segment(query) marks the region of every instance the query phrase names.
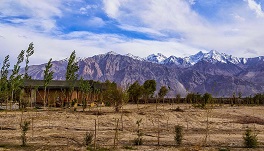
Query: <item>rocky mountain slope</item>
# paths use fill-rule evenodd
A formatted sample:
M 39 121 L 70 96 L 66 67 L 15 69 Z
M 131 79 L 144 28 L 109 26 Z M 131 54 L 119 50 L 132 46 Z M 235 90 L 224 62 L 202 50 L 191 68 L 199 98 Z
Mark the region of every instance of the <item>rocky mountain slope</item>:
M 211 51 L 207 53 L 200 52 L 191 56 L 182 58 L 173 56 L 167 57 L 161 54 L 153 54 L 145 58 L 136 57 L 131 54 L 122 55 L 111 52 L 78 60 L 79 64 L 79 76 L 81 76 L 85 79 L 89 79 L 103 81 L 107 80 L 114 81 L 124 87 L 128 86 L 137 80 L 142 84 L 145 80 L 152 79 L 157 80 L 157 90 L 163 85 L 166 85 L 170 87 L 169 96 L 174 96 L 178 93 L 184 95 L 189 92 L 202 93 L 208 92 L 219 97 L 226 96 L 230 96 L 235 92 L 242 92 L 243 96 L 264 92 L 264 57 L 248 58 L 238 58 L 215 51 Z M 60 80 L 64 80 L 67 63 L 67 59 L 59 61 L 54 61 L 52 69 L 54 72 L 54 79 Z M 43 79 L 43 73 L 45 68 L 45 64 L 30 66 L 29 73 L 33 79 Z

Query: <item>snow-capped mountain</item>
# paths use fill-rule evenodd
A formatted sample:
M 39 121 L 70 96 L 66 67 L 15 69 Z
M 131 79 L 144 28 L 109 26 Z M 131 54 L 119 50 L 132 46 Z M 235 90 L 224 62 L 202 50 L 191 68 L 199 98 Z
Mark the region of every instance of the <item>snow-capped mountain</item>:
M 179 57 L 171 56 L 166 59 L 162 61 L 164 62 L 161 63 L 169 65 L 174 64 L 178 65 L 178 66 L 182 65 L 186 63 L 184 59 Z
M 209 52 L 204 54 L 203 59 L 205 61 L 213 63 L 219 62 L 224 63 L 231 63 L 236 64 L 241 63 L 240 59 L 236 57 L 234 57 L 230 55 L 228 55 L 224 53 L 220 53 L 214 50 L 212 50 Z
M 145 58 L 147 59 L 144 60 L 154 63 L 159 63 L 163 64 L 163 60 L 164 61 L 168 58 L 166 56 L 160 53 L 156 53 L 158 54 L 152 54 Z
M 126 54 L 125 56 L 132 58 L 136 60 L 145 61 L 145 59 L 138 56 L 133 55 L 130 53 Z
M 204 56 L 204 53 L 201 51 L 197 53 L 197 54 L 189 56 L 190 57 L 186 57 L 182 58 L 187 62 L 188 65 L 193 65 L 202 60 Z
M 201 51 L 194 55 L 193 55 L 186 57 L 180 58 L 182 57 L 171 56 L 167 58 L 167 57 L 160 53 L 150 55 L 145 59 L 150 62 L 155 63 L 170 65 L 174 64 L 180 67 L 189 67 L 194 65 L 201 61 L 204 61 L 215 64 L 216 62 L 228 64 L 226 63 L 237 64 L 245 64 L 249 61 L 247 60 L 252 60 L 252 58 L 242 58 L 234 57 L 234 56 L 223 53 L 221 53 L 215 50 L 211 50 L 210 52 L 204 53 Z M 264 59 L 264 57 L 258 57 L 261 62 L 261 59 Z

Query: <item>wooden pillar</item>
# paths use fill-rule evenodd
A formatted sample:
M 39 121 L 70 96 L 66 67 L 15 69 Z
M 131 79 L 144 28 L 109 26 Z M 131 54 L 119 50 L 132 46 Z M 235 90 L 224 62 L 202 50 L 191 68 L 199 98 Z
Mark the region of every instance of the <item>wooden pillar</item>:
M 37 92 L 36 94 L 36 89 L 31 89 L 30 93 L 31 93 L 30 97 L 31 96 L 30 100 L 33 107 L 34 106 L 36 105 L 36 96 Z

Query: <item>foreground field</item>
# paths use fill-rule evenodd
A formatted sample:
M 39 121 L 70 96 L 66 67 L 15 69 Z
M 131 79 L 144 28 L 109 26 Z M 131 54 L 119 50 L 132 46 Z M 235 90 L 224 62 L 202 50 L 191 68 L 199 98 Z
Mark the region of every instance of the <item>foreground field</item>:
M 93 108 L 87 109 L 84 113 L 80 107 L 75 111 L 68 109 L 30 110 L 22 114 L 21 111 L 0 112 L 0 150 L 87 150 L 83 144 L 85 135 L 87 131 L 94 133 L 96 120 L 96 147 L 102 150 L 186 150 L 194 151 L 205 150 L 217 151 L 221 148 L 228 148 L 231 150 L 264 150 L 264 120 L 263 116 L 264 110 L 264 106 L 255 106 L 251 107 L 247 106 L 231 107 L 227 105 L 214 107 L 213 109 L 207 110 L 196 108 L 186 104 L 181 104 L 172 106 L 168 104 L 164 105 L 159 105 L 156 111 L 156 104 L 140 104 L 138 110 L 137 105 L 131 104 L 124 106 L 123 113 L 115 113 L 112 107 Z M 243 148 L 243 134 L 247 127 L 253 128 L 258 135 L 259 144 L 259 148 L 253 149 L 247 149 Z M 21 132 L 19 125 L 21 121 L 27 120 L 30 121 L 30 128 L 27 134 L 29 144 L 25 147 L 21 147 L 21 142 L 20 138 Z M 174 140 L 174 126 L 178 124 L 182 125 L 184 136 L 182 147 L 176 147 Z M 137 137 L 136 133 L 137 129 L 136 121 L 142 119 L 140 127 L 143 133 L 143 146 L 134 146 L 132 141 Z M 114 145 L 114 139 L 116 132 L 117 119 L 119 119 L 117 135 L 118 140 L 116 141 L 117 147 L 113 149 Z M 174 109 L 179 106 L 184 112 Z M 206 132 L 208 132 L 207 139 L 205 143 Z M 160 137 L 158 146 L 158 134 Z M 205 130 L 208 126 L 208 131 Z

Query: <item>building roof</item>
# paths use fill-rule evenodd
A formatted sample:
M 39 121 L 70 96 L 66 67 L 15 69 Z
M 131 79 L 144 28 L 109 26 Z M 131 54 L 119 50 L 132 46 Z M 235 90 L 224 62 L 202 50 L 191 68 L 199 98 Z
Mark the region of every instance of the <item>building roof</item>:
M 53 80 L 48 84 L 47 88 L 50 89 L 69 89 L 72 84 L 74 88 L 77 89 L 80 87 L 80 80 L 74 81 L 57 80 Z M 33 88 L 44 89 L 44 80 L 24 80 L 24 83 L 22 85 L 23 88 Z M 100 82 L 94 82 L 96 81 L 89 80 L 90 86 L 93 88 L 91 89 L 95 88 L 98 89 L 102 89 L 102 84 L 98 83 Z
M 71 81 L 57 80 L 53 80 L 48 84 L 47 88 L 70 88 L 71 84 L 75 87 L 73 88 L 78 88 L 79 86 L 79 81 Z M 32 88 L 36 87 L 40 88 L 44 88 L 44 80 L 25 80 L 23 84 L 22 83 L 22 87 L 29 88 L 27 87 L 32 87 Z

